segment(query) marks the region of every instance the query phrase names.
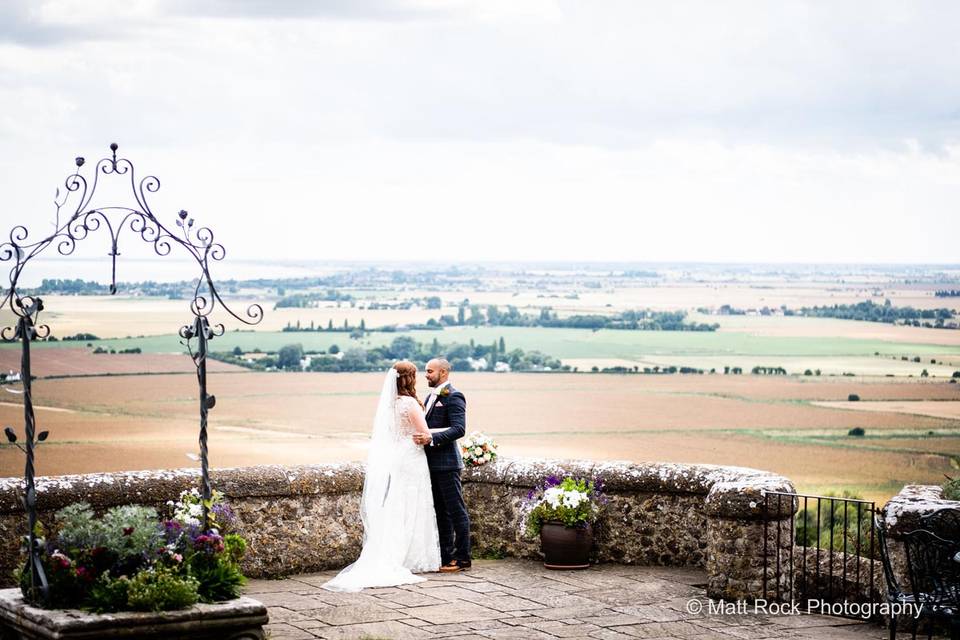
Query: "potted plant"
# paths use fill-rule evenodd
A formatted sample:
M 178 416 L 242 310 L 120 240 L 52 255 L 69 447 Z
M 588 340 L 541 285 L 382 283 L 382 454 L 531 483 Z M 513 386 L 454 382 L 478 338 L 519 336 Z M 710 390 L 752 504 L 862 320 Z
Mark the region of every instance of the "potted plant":
M 238 565 L 247 545 L 243 538 L 229 531 L 235 520 L 233 512 L 216 491 L 210 504 L 211 528 L 203 529 L 201 525 L 202 504 L 199 492 L 195 489 L 181 493 L 179 502 L 169 502 L 174 517 L 163 521 L 152 507 L 132 505 L 114 507 L 98 518 L 88 504 L 78 502 L 56 513 L 56 533 L 40 540 L 40 559 L 49 584 L 49 601 L 37 602 L 31 589 L 28 570 L 21 570 L 18 578 L 27 603 L 54 608 L 78 608 L 93 612 L 144 611 L 167 611 L 185 608 L 198 602 L 213 603 L 238 598 L 244 578 Z
M 581 478 L 551 476 L 528 494 L 528 503 L 530 510 L 526 518 L 527 533 L 531 536 L 539 535 L 544 556 L 544 566 L 549 569 L 585 569 L 590 567 L 589 558 L 593 543 L 593 526 L 596 522 L 606 501 L 597 483 Z

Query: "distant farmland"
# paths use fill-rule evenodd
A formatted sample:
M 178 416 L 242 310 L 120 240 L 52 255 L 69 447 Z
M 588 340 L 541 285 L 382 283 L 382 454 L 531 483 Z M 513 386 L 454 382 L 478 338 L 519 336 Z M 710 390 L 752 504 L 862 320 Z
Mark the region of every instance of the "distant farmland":
M 809 378 L 746 376 L 598 376 L 563 374 L 455 374 L 455 381 L 468 397 L 469 431 L 480 430 L 495 437 L 505 455 L 676 461 L 742 465 L 778 471 L 793 479 L 802 490 L 852 489 L 878 499 L 892 495 L 906 482 L 939 482 L 950 469 L 949 456 L 960 455 L 960 419 L 912 414 L 910 402 L 952 404 L 960 398 L 959 385 L 930 381 L 892 381 L 882 378 Z M 192 466 L 187 454 L 196 451 L 197 423 L 196 380 L 187 374 L 39 380 L 34 387 L 39 427 L 51 430 L 51 440 L 38 452 L 38 472 L 43 474 Z M 219 399 L 211 417 L 211 457 L 215 467 L 271 463 L 291 464 L 363 458 L 381 374 L 237 373 L 212 373 L 209 386 Z M 0 475 L 18 475 L 22 469 L 22 453 L 8 446 L 0 448 Z M 17 399 L 12 395 L 0 408 L 2 423 L 18 425 L 23 418 Z M 860 410 L 872 401 L 897 401 L 899 405 L 876 411 Z M 860 395 L 861 402 L 816 407 L 818 401 L 845 402 L 850 392 Z M 867 436 L 859 438 L 846 435 L 851 427 L 864 427 Z

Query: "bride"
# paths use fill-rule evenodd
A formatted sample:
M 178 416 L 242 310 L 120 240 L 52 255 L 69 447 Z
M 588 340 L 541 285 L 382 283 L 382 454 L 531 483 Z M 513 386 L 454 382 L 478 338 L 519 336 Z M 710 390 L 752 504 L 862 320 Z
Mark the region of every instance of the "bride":
M 429 433 L 424 416 L 424 410 L 415 390 L 417 369 L 412 363 L 400 361 L 388 370 L 375 416 L 362 493 L 360 511 L 364 532 L 360 557 L 321 587 L 333 591 L 357 591 L 369 587 L 379 587 L 422 582 L 427 578 L 413 574 L 438 571 L 440 566 L 439 540 L 429 472 L 424 447 L 414 444 L 413 433 Z

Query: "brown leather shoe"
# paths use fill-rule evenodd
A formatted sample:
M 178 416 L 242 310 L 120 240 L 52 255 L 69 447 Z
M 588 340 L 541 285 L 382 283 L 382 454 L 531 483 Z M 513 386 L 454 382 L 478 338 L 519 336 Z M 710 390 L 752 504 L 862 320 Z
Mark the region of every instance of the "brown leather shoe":
M 453 559 L 448 563 L 440 567 L 440 572 L 447 573 L 459 572 L 469 570 L 472 563 L 468 561 L 460 561 Z

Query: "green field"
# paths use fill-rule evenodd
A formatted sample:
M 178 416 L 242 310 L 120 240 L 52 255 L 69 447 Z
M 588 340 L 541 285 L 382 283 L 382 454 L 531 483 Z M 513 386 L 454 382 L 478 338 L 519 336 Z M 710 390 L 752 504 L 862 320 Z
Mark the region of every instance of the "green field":
M 899 342 L 841 337 L 775 337 L 736 332 L 678 332 L 559 329 L 515 327 L 459 327 L 436 331 L 413 331 L 401 333 L 372 332 L 361 340 L 351 340 L 345 332 L 251 332 L 229 331 L 211 342 L 211 351 L 229 351 L 239 346 L 243 351 L 275 351 L 286 344 L 299 343 L 307 350 L 327 350 L 333 343 L 344 349 L 354 346 L 378 346 L 387 344 L 400 335 L 408 335 L 421 342 L 429 343 L 436 339 L 441 343 L 468 343 L 471 339 L 480 344 L 489 344 L 503 336 L 508 349 L 539 350 L 557 358 L 618 358 L 634 360 L 652 356 L 702 357 L 735 356 L 848 358 L 853 357 L 873 357 L 876 351 L 883 356 L 927 356 L 960 355 L 960 346 Z M 89 344 L 118 350 L 138 347 L 147 353 L 183 352 L 179 337 L 172 334 L 137 338 L 98 340 Z M 35 344 L 37 348 L 83 347 L 86 342 L 62 341 Z

